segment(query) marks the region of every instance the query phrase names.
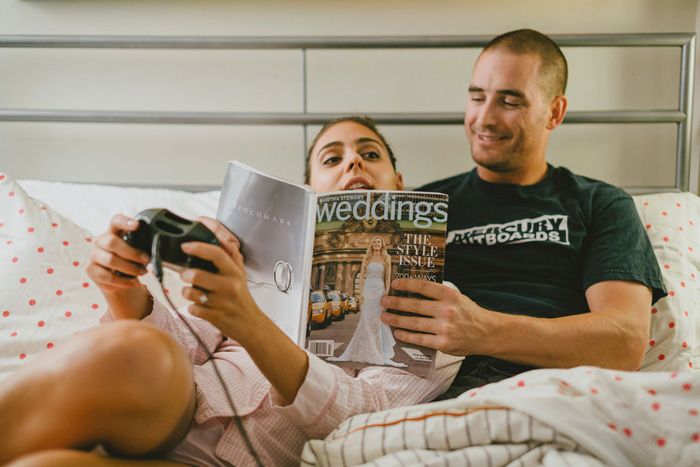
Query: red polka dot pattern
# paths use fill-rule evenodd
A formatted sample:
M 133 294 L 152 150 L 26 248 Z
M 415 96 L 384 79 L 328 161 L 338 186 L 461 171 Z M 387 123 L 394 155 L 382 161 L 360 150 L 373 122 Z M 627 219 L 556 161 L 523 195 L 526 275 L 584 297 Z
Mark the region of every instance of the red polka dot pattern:
M 700 265 L 700 231 L 697 226 L 697 219 L 700 219 L 700 198 L 690 193 L 665 193 L 652 195 L 634 196 L 637 209 L 658 260 L 668 295 L 654 304 L 651 310 L 650 339 L 642 366 L 642 370 L 655 371 L 666 370 L 691 371 L 700 360 L 700 284 L 698 280 Z
M 28 196 L 23 188 L 3 173 L 0 180 L 0 218 L 3 222 L 0 249 L 0 295 L 3 299 L 0 311 L 0 376 L 32 361 L 40 352 L 55 348 L 62 341 L 83 329 L 97 325 L 100 313 L 92 309 L 92 304 L 98 304 L 100 310 L 105 310 L 103 298 L 96 287 L 92 287 L 83 266 L 88 263 L 91 245 L 83 240 L 90 237 L 89 233 Z

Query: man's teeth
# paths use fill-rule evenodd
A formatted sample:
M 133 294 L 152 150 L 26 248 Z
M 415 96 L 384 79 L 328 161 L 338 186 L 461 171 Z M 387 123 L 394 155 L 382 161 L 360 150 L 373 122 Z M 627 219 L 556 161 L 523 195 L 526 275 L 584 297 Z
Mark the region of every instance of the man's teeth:
M 368 186 L 364 184 L 359 182 L 353 184 L 348 187 L 349 190 L 358 189 L 366 189 L 367 187 Z

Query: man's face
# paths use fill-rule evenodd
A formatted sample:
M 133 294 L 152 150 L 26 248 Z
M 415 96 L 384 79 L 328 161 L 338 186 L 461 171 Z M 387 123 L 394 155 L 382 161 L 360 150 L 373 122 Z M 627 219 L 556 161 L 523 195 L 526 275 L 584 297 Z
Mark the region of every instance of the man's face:
M 549 130 L 547 126 L 549 108 L 548 95 L 542 87 L 540 73 L 540 57 L 530 54 L 515 54 L 503 49 L 494 49 L 483 53 L 475 65 L 469 89 L 469 96 L 465 118 L 465 130 L 470 143 L 473 160 L 480 166 L 498 174 L 521 171 L 534 163 L 544 163 L 544 156 Z

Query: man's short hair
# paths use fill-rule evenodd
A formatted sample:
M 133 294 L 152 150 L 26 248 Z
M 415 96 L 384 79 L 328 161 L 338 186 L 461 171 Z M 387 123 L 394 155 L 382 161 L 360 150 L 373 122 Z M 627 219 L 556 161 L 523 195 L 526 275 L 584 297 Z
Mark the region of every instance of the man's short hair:
M 566 59 L 558 45 L 549 37 L 537 31 L 530 29 L 521 29 L 502 34 L 491 40 L 484 48 L 483 52 L 503 48 L 515 54 L 533 54 L 540 57 L 541 65 L 540 73 L 543 87 L 552 97 L 565 94 L 568 75 L 568 67 Z

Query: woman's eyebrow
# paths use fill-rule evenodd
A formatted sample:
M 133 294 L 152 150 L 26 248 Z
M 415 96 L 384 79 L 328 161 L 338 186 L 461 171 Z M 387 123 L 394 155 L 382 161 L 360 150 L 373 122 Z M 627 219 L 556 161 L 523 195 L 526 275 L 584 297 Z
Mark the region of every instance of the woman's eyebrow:
M 368 143 L 373 143 L 381 146 L 381 144 L 378 140 L 368 137 L 362 137 L 357 139 L 354 143 L 357 145 Z M 328 143 L 323 146 L 318 150 L 317 155 L 318 155 L 326 149 L 331 147 L 338 146 L 343 146 L 343 143 L 340 141 L 333 141 Z
M 372 138 L 366 137 L 361 137 L 363 138 L 358 138 L 355 142 L 355 144 L 372 143 L 374 143 L 381 146 L 381 144 L 379 141 Z
M 334 146 L 342 146 L 342 142 L 338 141 L 334 141 L 326 144 L 318 150 L 317 154 L 319 154 L 324 150 L 327 148 Z

